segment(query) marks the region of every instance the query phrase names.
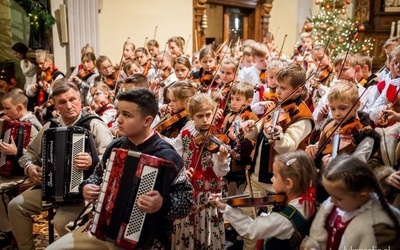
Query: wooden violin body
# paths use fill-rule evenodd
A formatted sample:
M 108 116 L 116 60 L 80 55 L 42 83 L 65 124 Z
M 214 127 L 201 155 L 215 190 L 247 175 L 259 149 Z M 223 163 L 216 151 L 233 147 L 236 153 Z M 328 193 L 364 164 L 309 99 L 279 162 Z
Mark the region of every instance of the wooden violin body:
M 188 112 L 185 108 L 184 110 L 171 116 L 172 115 L 168 115 L 154 127 L 154 130 L 160 133 L 165 130 L 172 126 L 174 124 L 188 115 Z
M 223 133 L 219 133 L 216 127 L 212 126 L 208 135 L 204 135 L 200 133 L 194 138 L 195 143 L 200 146 L 204 143 L 204 148 L 208 151 L 212 153 L 216 153 L 219 152 L 219 147 L 222 145 L 226 148 L 233 158 L 238 159 L 240 159 L 240 155 L 236 152 L 228 145 L 229 143 L 229 139 L 227 135 Z
M 363 126 L 360 122 L 359 119 L 354 119 L 354 121 L 349 123 L 345 125 L 341 128 L 337 129 L 336 126 L 331 127 L 331 126 L 327 127 L 328 129 L 326 133 L 326 138 L 330 138 L 332 133 L 339 133 L 340 135 L 340 140 L 338 149 L 338 153 L 341 152 L 348 153 L 352 153 L 355 149 L 357 145 L 356 145 L 354 140 L 354 136 L 358 134 L 360 130 L 362 130 Z M 326 146 L 324 150 L 323 151 L 324 154 L 332 154 L 333 148 L 333 139 L 331 139 L 331 141 Z
M 287 200 L 287 199 L 286 195 L 282 195 L 277 194 L 273 195 L 268 195 L 261 197 L 236 198 L 226 200 L 226 203 L 233 207 L 264 207 L 268 205 L 280 206 L 284 206 L 286 204 Z

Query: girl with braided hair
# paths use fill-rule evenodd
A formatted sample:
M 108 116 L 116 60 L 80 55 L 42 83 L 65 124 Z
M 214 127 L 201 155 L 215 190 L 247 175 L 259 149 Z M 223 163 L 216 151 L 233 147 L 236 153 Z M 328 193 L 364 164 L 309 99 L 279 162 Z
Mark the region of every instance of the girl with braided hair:
M 331 195 L 321 206 L 311 227 L 309 237 L 303 241 L 302 247 L 305 249 L 371 249 L 371 247 L 377 249 L 400 249 L 400 211 L 388 204 L 385 199 L 380 186 L 374 174 L 368 165 L 354 156 L 343 155 L 335 158 L 324 170 L 322 182 L 326 190 Z

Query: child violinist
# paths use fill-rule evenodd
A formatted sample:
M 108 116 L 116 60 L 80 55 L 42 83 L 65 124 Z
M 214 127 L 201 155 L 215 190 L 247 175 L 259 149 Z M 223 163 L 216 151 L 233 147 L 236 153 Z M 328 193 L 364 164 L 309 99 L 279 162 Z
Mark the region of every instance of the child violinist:
M 239 82 L 250 82 L 253 86 L 258 87 L 262 84 L 267 82 L 266 73 L 267 62 L 269 57 L 269 53 L 266 45 L 259 43 L 253 43 L 251 53 L 254 61 L 254 65 L 248 68 L 244 68 L 239 74 Z M 258 93 L 254 93 L 253 100 L 251 105 L 258 103 L 260 101 Z
M 307 146 L 306 151 L 311 157 L 315 159 L 316 164 L 319 168 L 324 165 L 327 165 L 336 154 L 345 153 L 350 154 L 366 163 L 379 147 L 380 143 L 380 136 L 367 124 L 359 119 L 357 112 L 360 105 L 359 97 L 357 87 L 353 84 L 343 80 L 339 80 L 329 91 L 328 96 L 329 106 L 333 117 L 333 121 L 327 124 L 321 133 L 320 139 L 316 144 Z M 339 147 L 336 151 L 333 147 L 333 138 L 332 134 L 340 133 Z M 322 202 L 327 196 L 322 186 L 317 191 L 318 197 L 318 201 Z M 339 128 L 336 125 L 341 124 Z
M 169 51 L 170 54 L 173 59 L 180 56 L 184 55 L 184 50 L 185 42 L 182 37 L 179 37 L 176 36 L 169 38 L 167 42 Z
M 123 69 L 125 76 L 128 77 L 133 76 L 131 75 L 136 74 L 140 73 L 140 75 L 142 71 L 141 71 L 139 62 L 136 60 L 129 60 L 124 64 Z
M 242 57 L 240 63 L 240 70 L 245 69 L 243 68 L 248 68 L 252 66 L 253 66 L 254 62 L 251 52 L 252 48 L 251 46 L 244 46 L 242 50 Z
M 215 52 L 213 50 L 210 45 L 209 45 L 199 51 L 199 59 L 201 67 L 199 71 L 193 73 L 193 77 L 194 79 L 198 79 L 199 85 L 199 90 L 202 92 L 207 92 L 207 91 L 216 89 L 218 84 L 216 84 L 215 80 L 215 76 L 217 72 L 215 56 Z
M 351 143 L 347 147 L 340 150 L 341 153 L 345 152 L 354 156 L 367 163 L 367 161 L 379 146 L 380 139 L 374 130 L 366 124 L 361 122 L 358 116 L 357 111 L 360 105 L 359 95 L 356 85 L 350 83 L 344 80 L 338 80 L 335 85 L 329 90 L 328 97 L 329 107 L 332 113 L 333 120 L 327 124 L 323 131 L 321 133 L 321 137 L 318 143 L 314 145 L 309 145 L 306 150 L 309 155 L 315 159 L 317 152 L 321 151 L 320 156 L 327 155 L 316 161 L 316 166 L 321 166 L 321 163 L 327 164 L 331 158 L 332 149 L 325 141 L 334 130 L 337 124 L 341 123 L 341 127 L 336 129 L 343 135 L 351 136 Z M 331 152 L 325 151 L 323 147 L 327 147 Z
M 90 52 L 91 53 L 95 54 L 95 51 L 93 47 L 88 44 L 85 45 L 85 46 L 81 48 L 81 59 L 83 55 Z M 74 68 L 74 69 L 69 77 L 71 79 L 78 74 L 78 72 L 82 70 L 83 69 L 83 65 L 81 64 Z
M 368 54 L 362 53 L 358 53 L 354 56 L 356 57 L 356 62 L 357 66 L 356 66 L 359 70 L 356 71 L 356 81 L 365 88 L 369 91 L 366 93 L 367 97 L 366 104 L 362 111 L 368 113 L 378 97 L 379 97 L 379 93 L 377 85 L 378 79 L 376 75 L 372 73 L 372 58 Z
M 179 81 L 183 81 L 189 78 L 190 80 L 191 76 L 191 65 L 189 59 L 186 57 L 181 56 L 174 59 L 173 64 L 174 71 L 176 76 Z
M 90 88 L 90 92 L 93 99 L 93 102 L 90 107 L 90 111 L 93 113 L 97 114 L 105 123 L 110 129 L 112 126 L 113 122 L 115 119 L 117 112 L 113 104 L 111 104 L 109 98 L 110 94 L 110 90 L 108 86 L 105 84 L 101 82 L 95 82 L 95 84 Z
M 213 194 L 209 199 L 210 204 L 218 208 L 223 214 L 224 219 L 228 220 L 240 235 L 256 240 L 259 239 L 265 239 L 264 249 L 268 250 L 277 249 L 298 249 L 303 239 L 308 233 L 315 210 L 314 187 L 316 179 L 316 170 L 312 160 L 302 151 L 296 151 L 292 152 L 287 152 L 276 156 L 273 165 L 273 175 L 271 179 L 273 186 L 277 193 L 282 194 L 277 196 L 270 195 L 271 201 L 279 198 L 284 195 L 287 197 L 286 204 L 280 208 L 275 208 L 270 214 L 262 214 L 256 218 L 252 218 L 238 209 L 221 202 L 221 194 Z
M 88 53 L 83 54 L 81 60 L 82 70 L 79 71 L 75 77 L 69 78 L 79 87 L 81 94 L 81 98 L 83 107 L 90 105 L 91 97 L 87 95 L 90 95 L 90 88 L 94 83 L 94 79 L 99 76 L 99 74 L 97 68 L 95 67 L 96 63 L 96 59 L 94 54 L 90 52 L 86 52 Z
M 254 103 L 251 107 L 254 113 L 259 116 L 263 115 L 268 108 L 269 107 L 277 103 L 276 90 L 277 86 L 276 77 L 277 73 L 281 68 L 285 66 L 285 64 L 283 61 L 276 59 L 272 59 L 269 63 L 266 70 L 266 75 L 267 83 L 259 85 L 258 97 L 260 101 L 256 103 Z
M 400 86 L 400 45 L 398 45 L 391 53 L 389 56 L 389 67 L 391 76 L 391 80 L 386 83 L 382 90 L 382 91 L 370 110 L 370 118 L 377 124 L 384 127 L 400 121 L 400 109 L 399 105 L 400 101 L 400 96 L 399 92 Z
M 325 45 L 316 45 L 311 51 L 311 55 L 314 61 L 314 66 L 307 72 L 309 77 L 312 74 L 314 74 L 306 84 L 306 86 L 309 92 L 309 97 L 306 102 L 311 111 L 313 112 L 318 103 L 322 96 L 323 96 L 327 93 L 329 89 L 329 85 L 335 77 L 335 73 L 331 64 L 330 50 L 326 49 Z
M 156 56 L 157 73 L 156 77 L 151 83 L 150 89 L 158 93 L 158 98 L 160 106 L 164 105 L 168 103 L 167 92 L 168 87 L 173 83 L 177 81 L 177 78 L 171 64 L 172 64 L 172 58 L 170 53 L 166 51 L 162 51 Z M 165 109 L 162 109 L 162 113 L 166 111 Z
M 168 90 L 167 96 L 170 101 L 169 105 L 170 115 L 164 117 L 153 129 L 158 132 L 165 137 L 173 139 L 181 132 L 181 130 L 189 120 L 187 108 L 188 103 L 190 98 L 196 94 L 197 90 L 197 86 L 193 82 L 189 81 L 178 81 L 171 86 Z
M 191 59 L 192 70 L 193 72 L 197 72 L 199 71 L 201 67 L 199 59 L 199 52 L 196 52 L 192 54 L 192 61 Z
M 227 149 L 223 145 L 210 149 L 210 145 L 205 137 L 207 134 L 211 137 L 212 123 L 213 115 L 216 109 L 216 105 L 209 95 L 204 93 L 198 93 L 189 100 L 188 109 L 190 116 L 192 120 L 188 122 L 177 137 L 173 146 L 182 157 L 184 161 L 184 165 L 187 170 L 194 188 L 194 196 L 195 204 L 192 208 L 192 214 L 183 219 L 175 220 L 172 237 L 172 249 L 209 249 L 220 250 L 225 249 L 224 223 L 221 215 L 216 208 L 211 207 L 207 204 L 207 200 L 210 194 L 223 192 L 223 183 L 222 177 L 228 173 L 229 169 L 229 161 Z
M 306 79 L 306 72 L 301 66 L 294 64 L 290 64 L 278 70 L 277 77 L 277 101 L 282 104 L 273 110 L 268 111 L 270 115 L 256 123 L 252 120 L 248 120 L 241 125 L 248 138 L 256 142 L 255 151 L 252 165 L 250 171 L 250 178 L 251 185 L 248 184 L 245 190 L 246 194 L 257 193 L 264 194 L 269 191 L 275 192 L 270 180 L 273 174 L 272 170 L 273 160 L 275 155 L 290 151 L 294 151 L 298 149 L 303 149 L 308 145 L 308 141 L 310 134 L 314 127 L 314 121 L 311 113 L 305 103 L 302 101 L 301 96 L 303 91 L 302 86 Z M 244 244 L 249 249 L 254 249 L 256 243 L 255 241 L 244 238 Z M 276 125 L 271 122 L 274 113 L 279 115 Z M 247 211 L 249 215 L 253 211 Z M 266 164 L 262 167 L 261 168 L 261 164 Z
M 152 57 L 155 58 L 159 52 L 159 45 L 157 41 L 152 39 L 153 40 L 149 40 L 146 45 L 147 49 Z
M 211 93 L 212 98 L 217 101 L 218 105 L 218 111 L 216 119 L 215 118 L 217 128 L 220 129 L 225 117 L 228 112 L 227 105 L 229 101 L 229 94 L 231 89 L 234 84 L 234 82 L 238 68 L 238 61 L 231 57 L 223 59 L 220 65 L 220 69 L 219 76 L 220 84 L 216 90 Z
M 135 58 L 135 52 L 136 46 L 132 43 L 130 42 L 126 42 L 124 45 L 123 57 L 125 61 L 132 60 L 136 59 Z
M 336 158 L 324 169 L 322 180 L 324 186 L 330 196 L 320 207 L 310 229 L 310 233 L 309 237 L 305 239 L 302 245 L 303 249 L 400 249 L 400 214 L 399 210 L 394 208 L 387 203 L 383 194 L 380 186 L 373 172 L 365 162 L 354 156 L 343 155 Z
M 146 48 L 142 47 L 140 47 L 135 50 L 135 57 L 138 62 L 139 62 L 141 70 L 141 73 L 147 77 L 148 77 L 149 81 L 155 78 L 156 76 L 156 70 L 154 66 L 152 64 L 151 56 Z
M 242 123 L 250 119 L 254 120 L 258 120 L 257 116 L 251 111 L 250 103 L 251 103 L 254 91 L 253 86 L 249 83 L 237 83 L 232 86 L 230 97 L 230 102 L 229 106 L 232 112 L 225 117 L 222 127 L 222 132 L 228 135 L 230 140 L 229 144 L 232 148 L 236 148 L 238 149 L 237 153 L 240 155 L 240 159 L 231 158 L 231 165 L 229 173 L 225 177 L 228 184 L 228 196 L 238 194 L 242 194 L 244 190 L 246 182 L 245 169 L 247 165 L 251 165 L 251 154 L 254 148 L 254 143 L 244 136 L 242 131 L 239 129 Z
M 356 82 L 356 75 L 359 68 L 357 68 L 356 58 L 354 54 L 350 53 L 343 52 L 336 56 L 333 62 L 333 66 L 335 73 L 335 79 L 339 79 L 346 80 L 353 84 L 357 85 L 358 89 L 359 96 L 361 96 L 360 102 L 362 103 L 359 107 L 361 111 L 364 108 L 368 98 L 366 94 L 363 94 L 365 89 L 362 85 Z M 314 109 L 313 114 L 317 127 L 322 129 L 327 120 L 332 117 L 329 109 L 328 98 L 328 91 L 318 102 Z M 336 81 L 332 81 L 329 87 L 335 85 Z
M 117 80 L 118 73 L 111 61 L 107 56 L 100 55 L 97 59 L 96 62 L 96 66 L 100 74 L 100 81 L 101 81 L 107 84 L 110 88 L 110 89 L 114 89 L 118 79 Z

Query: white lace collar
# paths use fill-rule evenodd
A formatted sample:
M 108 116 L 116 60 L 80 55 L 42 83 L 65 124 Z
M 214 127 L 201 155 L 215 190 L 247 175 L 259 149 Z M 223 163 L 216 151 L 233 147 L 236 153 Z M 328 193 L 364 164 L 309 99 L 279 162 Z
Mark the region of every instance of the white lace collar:
M 342 218 L 342 222 L 346 222 L 352 219 L 359 214 L 369 209 L 371 209 L 373 203 L 378 200 L 378 197 L 376 193 L 370 193 L 370 200 L 363 205 L 359 208 L 355 210 L 348 212 L 342 210 L 338 208 L 336 208 L 338 213 Z

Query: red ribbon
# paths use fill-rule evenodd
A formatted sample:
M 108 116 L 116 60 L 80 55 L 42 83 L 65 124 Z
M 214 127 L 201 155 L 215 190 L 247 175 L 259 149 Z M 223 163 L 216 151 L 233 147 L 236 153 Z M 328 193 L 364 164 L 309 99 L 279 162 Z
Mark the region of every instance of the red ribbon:
M 315 187 L 309 187 L 309 188 L 306 192 L 302 194 L 299 200 L 299 203 L 302 204 L 304 203 L 302 202 L 306 202 L 306 204 L 304 204 L 308 207 L 309 211 L 308 211 L 310 216 L 314 215 L 315 209 L 316 191 Z

